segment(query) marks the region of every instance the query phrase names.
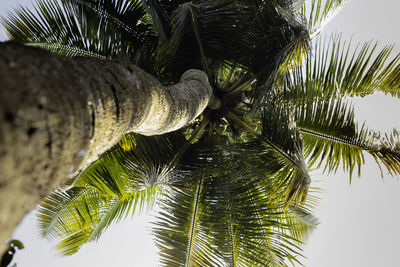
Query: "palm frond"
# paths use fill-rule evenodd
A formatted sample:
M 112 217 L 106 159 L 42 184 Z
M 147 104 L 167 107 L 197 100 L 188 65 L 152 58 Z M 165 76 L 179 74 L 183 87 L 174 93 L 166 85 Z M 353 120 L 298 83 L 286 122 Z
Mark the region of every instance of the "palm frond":
M 209 76 L 210 74 L 209 68 L 205 53 L 200 31 L 199 22 L 197 16 L 199 7 L 191 3 L 187 2 L 176 8 L 171 15 L 171 35 L 168 41 L 163 45 L 161 47 L 158 52 L 163 59 L 161 64 L 171 64 L 171 59 L 179 60 L 186 59 L 183 55 L 185 55 L 182 50 L 186 50 L 190 49 L 193 53 L 193 48 L 198 49 L 197 55 L 200 55 L 192 58 L 200 58 L 202 67 Z M 192 41 L 192 47 L 187 46 L 188 43 L 183 40 L 185 36 L 188 32 L 192 32 L 195 41 Z M 176 55 L 178 48 L 181 55 Z M 196 64 L 195 62 L 190 64 Z
M 288 174 L 289 174 L 286 178 L 290 184 L 282 195 L 286 198 L 287 203 L 293 199 L 295 203 L 300 203 L 305 201 L 309 185 L 311 181 L 306 168 L 303 155 L 303 141 L 299 133 L 297 132 L 294 119 L 287 109 L 286 105 L 281 105 L 271 102 L 271 105 L 265 107 L 262 118 L 263 128 L 262 135 L 268 139 L 271 142 L 272 146 L 287 162 L 286 166 L 278 176 L 282 178 Z M 279 185 L 283 183 L 283 181 L 279 181 Z
M 290 209 L 290 211 L 285 213 L 283 217 L 285 224 L 292 226 L 288 230 L 290 236 L 297 240 L 301 240 L 303 245 L 305 243 L 310 235 L 317 227 L 320 223 L 319 219 L 314 216 L 308 208 L 302 207 L 295 207 L 297 208 Z
M 146 29 L 149 25 L 144 24 L 145 8 L 142 6 L 141 1 L 133 0 L 128 1 L 124 0 L 60 0 L 66 3 L 71 3 L 77 18 L 80 18 L 81 21 L 90 21 L 90 17 L 97 13 L 97 16 L 102 18 L 124 30 L 132 36 L 129 37 L 136 37 L 142 42 L 146 41 L 143 35 L 146 31 Z M 91 27 L 88 25 L 88 31 Z M 137 24 L 141 24 L 138 28 Z
M 133 199 L 120 200 L 115 198 L 100 203 L 98 196 L 93 199 L 97 202 L 97 206 L 88 206 L 88 199 L 85 199 L 84 205 L 80 206 L 77 202 L 73 209 L 63 216 L 63 227 L 65 227 L 65 232 L 61 235 L 59 234 L 62 239 L 58 241 L 55 247 L 56 251 L 61 255 L 71 255 L 79 251 L 80 248 L 87 243 L 92 241 L 96 241 L 100 236 L 113 222 L 117 222 L 126 217 L 131 212 L 132 202 Z M 66 220 L 66 215 L 70 217 L 70 220 Z
M 77 177 L 73 185 L 76 187 L 86 187 L 91 188 L 107 196 L 121 198 L 125 198 L 128 193 L 132 192 L 132 188 L 136 185 L 130 180 L 131 173 L 122 165 L 125 160 L 125 156 L 118 148 L 113 151 L 103 156 L 92 164 Z
M 80 187 L 73 187 L 67 190 L 58 190 L 49 195 L 39 206 L 37 210 L 37 221 L 41 236 L 57 242 L 55 248 L 60 255 L 70 255 L 78 252 L 81 247 L 89 242 L 97 241 L 105 230 L 109 228 L 111 224 L 115 223 L 125 218 L 130 214 L 134 214 L 137 210 L 141 211 L 146 205 L 148 209 L 153 205 L 154 201 L 160 189 L 153 188 L 128 194 L 124 198 L 110 197 L 100 193 L 93 189 Z
M 300 29 L 297 36 L 295 36 L 282 53 L 284 59 L 280 61 L 280 68 L 279 72 L 284 72 L 291 69 L 297 65 L 301 65 L 304 58 L 306 58 L 309 51 L 310 45 L 310 32 L 306 30 L 306 20 L 302 11 L 304 0 L 300 0 L 296 1 L 279 1 L 278 9 L 282 15 L 293 27 Z
M 254 89 L 253 102 L 253 111 L 258 112 L 268 100 L 268 96 L 273 89 L 276 79 L 283 73 L 302 63 L 310 45 L 310 37 L 302 18 L 291 13 L 289 8 L 282 8 L 279 6 L 269 6 L 273 10 L 264 9 L 262 13 L 258 19 L 257 24 L 267 29 L 270 27 L 271 34 L 279 39 L 285 36 L 285 42 L 280 42 L 273 45 L 274 48 L 268 48 L 264 46 L 263 49 L 271 49 L 270 51 L 277 51 L 273 58 L 257 59 L 258 64 L 264 64 L 265 62 L 269 62 L 268 66 L 259 66 L 259 70 L 256 73 L 257 83 Z M 279 26 L 274 24 L 280 21 Z
M 285 104 L 271 99 L 264 108 L 260 120 L 261 120 L 262 130 L 261 134 L 258 133 L 234 115 L 230 114 L 228 116 L 241 126 L 253 132 L 263 143 L 264 153 L 270 153 L 275 155 L 270 158 L 276 159 L 278 163 L 279 169 L 272 175 L 275 182 L 274 191 L 276 201 L 284 201 L 287 208 L 292 202 L 296 205 L 304 202 L 306 198 L 308 189 L 311 182 L 304 159 L 303 152 L 303 140 L 296 128 L 296 123 L 294 119 L 294 114 L 290 114 L 290 108 Z
M 57 190 L 45 198 L 40 204 L 37 209 L 37 218 L 39 233 L 42 238 L 47 238 L 53 240 L 57 238 L 60 234 L 64 233 L 65 229 L 55 226 L 61 219 L 63 215 L 62 211 L 65 210 L 74 205 L 73 203 L 79 199 L 84 197 L 83 194 L 90 194 L 89 189 L 79 187 L 75 187 L 68 190 Z
M 218 255 L 218 252 L 213 249 L 209 242 L 209 238 L 201 224 L 202 218 L 207 204 L 201 198 L 203 187 L 201 180 L 200 183 L 190 190 L 171 188 L 162 200 L 161 211 L 157 219 L 152 228 L 156 239 L 156 243 L 160 249 L 161 265 L 166 266 L 221 266 L 221 259 Z
M 317 167 L 325 166 L 325 170 L 329 172 L 336 172 L 341 163 L 345 171 L 350 172 L 350 177 L 356 167 L 358 168 L 358 175 L 360 175 L 361 167 L 364 163 L 364 153 L 366 152 L 373 156 L 378 164 L 383 165 L 390 174 L 395 175 L 400 174 L 400 141 L 396 130 L 390 135 L 380 138 L 379 134 L 368 129 L 363 125 L 360 129 L 356 124 L 352 107 L 342 100 L 310 101 L 313 98 L 305 98 L 303 105 L 299 105 L 296 112 L 296 120 L 297 126 L 304 138 L 305 150 L 305 154 L 310 165 L 316 164 Z
M 215 241 L 215 245 L 223 255 L 226 263 L 230 266 L 286 266 L 285 259 L 295 259 L 299 256 L 298 251 L 298 247 L 293 243 L 296 241 L 284 232 L 289 226 L 277 220 L 284 210 L 282 206 L 272 204 L 268 194 L 263 187 L 259 185 L 257 180 L 250 180 L 245 176 L 240 178 L 227 169 L 224 176 L 216 177 L 208 181 L 209 185 L 205 187 L 205 199 L 210 203 L 208 217 L 212 226 L 212 234 L 216 235 Z
M 128 134 L 115 146 L 105 153 L 94 163 L 81 173 L 74 183 L 73 186 L 89 187 L 103 193 L 108 196 L 123 197 L 129 193 L 148 188 L 157 185 L 167 184 L 171 185 L 184 181 L 190 184 L 190 170 L 185 169 L 181 162 L 183 157 L 190 158 L 195 151 L 191 152 L 190 147 L 190 140 L 186 140 L 185 136 L 178 132 L 166 134 L 160 136 L 144 136 L 137 134 Z
M 363 96 L 378 92 L 390 93 L 395 95 L 399 91 L 400 83 L 400 55 L 396 55 L 391 60 L 389 57 L 393 47 L 392 45 L 386 46 L 379 51 L 376 43 L 368 42 L 364 43 L 360 48 L 352 52 L 351 42 L 347 43 L 341 41 L 340 37 L 333 37 L 333 42 L 328 44 L 319 40 L 314 49 L 314 57 L 309 57 L 305 63 L 305 67 L 297 67 L 287 74 L 283 87 L 286 93 L 286 98 L 296 101 L 302 101 L 304 95 L 313 95 L 315 99 L 320 98 L 329 98 L 335 96 Z
M 250 71 L 254 75 L 256 75 L 260 84 L 267 80 L 270 74 L 276 70 L 284 60 L 288 53 L 297 54 L 292 51 L 304 46 L 308 41 L 308 36 L 304 27 L 291 13 L 287 12 L 274 1 L 195 1 L 191 3 L 184 3 L 172 11 L 168 11 L 161 7 L 163 1 L 155 3 L 152 11 L 160 9 L 158 17 L 168 17 L 168 33 L 159 50 L 159 55 L 166 60 L 161 61 L 162 66 L 167 66 L 165 71 L 171 74 L 181 73 L 188 68 L 201 68 L 208 72 L 210 76 L 214 75 L 206 69 L 218 66 L 239 66 Z M 298 46 L 298 42 L 302 42 L 303 46 Z M 265 66 L 264 62 L 270 62 Z
M 145 188 L 161 184 L 174 184 L 184 180 L 188 183 L 190 179 L 189 173 L 181 169 L 177 165 L 187 149 L 188 142 L 182 134 L 178 133 L 173 133 L 160 136 L 148 136 L 134 135 L 135 148 L 124 152 L 126 159 L 124 165 L 130 173 L 130 177 L 129 178 L 138 189 Z
M 289 4 L 290 8 L 294 14 L 301 13 L 303 8 L 303 6 L 305 2 L 305 0 L 295 0 L 291 1 L 280 1 L 283 2 L 287 2 Z
M 187 266 L 188 263 L 197 266 L 286 266 L 285 259 L 289 258 L 297 262 L 299 255 L 298 247 L 292 242 L 296 241 L 282 231 L 290 227 L 277 220 L 284 209 L 269 203 L 269 198 L 260 187 L 255 187 L 254 183 L 246 182 L 246 178 L 233 183 L 229 175 L 225 176 L 204 178 L 201 183 L 189 190 L 171 189 L 161 207 L 162 211 L 153 229 L 157 243 L 161 250 L 161 262 L 167 266 Z
M 214 218 L 212 228 L 216 235 L 215 245 L 219 247 L 218 251 L 223 252 L 224 258 L 228 265 L 237 266 L 286 266 L 285 258 L 299 264 L 296 250 L 297 246 L 301 244 L 301 240 L 293 237 L 303 237 L 300 231 L 304 231 L 299 227 L 295 228 L 284 221 L 280 221 L 281 216 L 285 216 L 286 208 L 281 201 L 277 201 L 274 191 L 276 183 L 279 178 L 275 179 L 278 174 L 287 162 L 282 161 L 282 156 L 277 154 L 271 147 L 257 139 L 251 142 L 226 145 L 220 147 L 222 154 L 217 160 L 214 156 L 214 160 L 218 161 L 218 169 L 214 171 L 214 176 L 205 182 L 205 195 L 211 205 L 207 210 L 211 210 L 210 219 Z M 221 144 L 213 146 L 218 148 Z
M 59 240 L 56 248 L 60 254 L 67 255 L 75 253 L 87 242 L 96 241 L 111 224 L 120 220 L 130 213 L 134 213 L 138 207 L 141 211 L 145 205 L 151 206 L 159 190 L 156 184 L 171 183 L 178 181 L 184 174 L 175 166 L 185 150 L 186 139 L 179 132 L 167 135 L 152 137 L 148 137 L 130 134 L 124 137 L 119 144 L 103 155 L 78 176 L 68 187 L 55 192 L 45 199 L 40 206 L 38 214 L 39 226 L 42 230 L 42 235 L 50 238 Z
M 209 190 L 214 193 L 213 197 L 225 205 L 208 208 L 215 211 L 220 216 L 229 211 L 234 212 L 237 206 L 236 215 L 226 215 L 225 219 L 219 218 L 215 221 L 223 222 L 221 235 L 216 238 L 224 244 L 220 249 L 229 265 L 240 262 L 245 266 L 287 266 L 282 263 L 284 258 L 292 261 L 294 266 L 297 266 L 299 258 L 294 248 L 302 245 L 310 232 L 314 229 L 317 222 L 316 218 L 311 215 L 311 210 L 314 210 L 318 199 L 313 195 L 309 195 L 306 202 L 298 210 L 294 207 L 287 208 L 282 202 L 276 200 L 275 186 L 277 181 L 281 181 L 279 174 L 287 163 L 270 147 L 259 140 L 246 143 L 231 144 L 223 147 L 225 161 L 219 163 L 219 176 L 227 176 L 226 180 L 218 180 L 214 178 L 214 183 Z M 240 229 L 239 224 L 233 220 L 243 220 L 240 224 L 244 224 L 243 228 L 255 230 L 256 226 L 269 225 L 265 229 L 260 227 L 255 235 L 257 240 L 248 239 L 252 236 L 249 232 L 242 235 L 232 229 Z M 283 234 L 278 239 L 287 242 L 284 249 L 273 248 L 277 243 L 268 239 L 269 234 L 276 235 Z M 218 227 L 215 222 L 212 226 L 215 232 Z M 282 224 L 274 224 L 274 220 L 278 220 Z M 209 203 L 217 202 L 210 197 Z M 250 249 L 244 249 L 240 246 L 245 246 Z M 239 247 L 237 239 L 242 243 Z M 254 212 L 246 213 L 249 209 Z M 252 223 L 246 226 L 246 222 Z M 233 198 L 228 201 L 229 196 Z M 261 255 L 255 256 L 258 252 Z M 221 200 L 223 195 L 225 200 Z M 228 223 L 232 221 L 232 226 Z
M 76 253 L 81 245 L 87 242 L 90 237 L 90 233 L 91 228 L 95 223 L 98 220 L 100 211 L 99 206 L 103 204 L 104 201 L 95 190 L 82 190 L 82 193 L 77 197 L 73 197 L 74 190 L 71 189 L 66 192 L 55 192 L 45 199 L 44 203 L 39 207 L 38 214 L 39 226 L 44 228 L 47 237 L 56 240 L 61 238 L 61 243 L 64 240 L 69 240 L 64 248 L 56 245 L 61 255 L 67 255 Z M 43 218 L 48 218 L 47 220 L 43 220 Z
M 129 1 L 125 0 L 62 0 L 67 9 L 72 9 L 81 27 L 82 34 L 84 38 L 95 39 L 101 40 L 103 38 L 107 40 L 110 47 L 103 51 L 109 54 L 112 58 L 129 61 L 139 65 L 145 64 L 140 60 L 143 58 L 142 52 L 148 57 L 144 60 L 150 61 L 151 55 L 155 50 L 156 44 L 156 38 L 152 30 L 152 25 L 145 20 L 146 12 L 140 0 Z
M 170 37 L 171 31 L 171 22 L 170 20 L 172 12 L 180 5 L 185 3 L 188 0 L 178 0 L 174 1 L 162 0 L 143 0 L 144 5 L 148 13 L 152 19 L 153 27 L 160 37 L 162 42 L 166 41 Z
M 312 39 L 316 37 L 322 30 L 327 23 L 329 23 L 332 18 L 343 8 L 347 4 L 348 0 L 328 0 L 324 1 L 318 0 L 312 0 L 311 3 L 310 11 L 307 10 L 306 5 L 303 6 L 303 13 L 305 14 L 309 13 L 308 22 L 308 30 L 310 33 Z
M 306 58 L 310 48 L 309 47 L 310 44 L 308 39 L 307 36 L 299 36 L 288 48 L 288 52 L 284 53 L 286 55 L 280 65 L 279 69 L 279 73 L 284 73 L 292 69 L 296 66 L 301 66 L 303 62 Z
M 67 52 L 76 51 L 86 51 L 88 55 L 99 55 L 103 57 L 128 61 L 143 67 L 148 67 L 151 54 L 155 51 L 156 38 L 152 32 L 150 24 L 144 22 L 145 10 L 141 5 L 140 1 L 114 0 L 110 1 L 96 0 L 53 0 L 49 1 L 37 0 L 35 13 L 22 7 L 9 14 L 3 23 L 10 38 L 19 42 L 41 44 L 41 48 L 49 48 L 54 52 L 60 52 L 64 55 L 76 55 Z M 145 54 L 147 62 L 143 61 Z
M 64 10 L 63 6 L 57 1 L 46 2 L 39 0 L 36 3 L 34 12 L 23 7 L 13 10 L 13 12 L 9 12 L 7 18 L 2 22 L 6 30 L 8 37 L 16 41 L 24 43 L 48 43 L 46 44 L 58 43 L 62 40 L 67 43 L 62 45 L 69 45 L 75 42 L 80 43 L 76 46 L 82 49 L 84 48 L 82 42 L 78 23 L 74 20 L 74 16 L 71 10 Z
M 185 169 L 186 163 L 177 164 L 183 155 L 188 159 L 195 157 L 196 150 L 187 151 L 189 142 L 180 133 L 172 133 L 166 135 L 149 137 L 131 134 L 124 137 L 119 144 L 103 155 L 85 170 L 66 187 L 53 193 L 41 203 L 38 214 L 39 225 L 43 236 L 59 240 L 56 248 L 60 254 L 65 255 L 76 253 L 85 243 L 97 240 L 105 230 L 114 222 L 121 220 L 130 212 L 134 213 L 137 208 L 142 209 L 146 204 L 149 208 L 156 198 L 159 186 L 155 185 L 181 183 L 183 179 L 188 184 L 193 183 L 189 176 L 191 170 Z

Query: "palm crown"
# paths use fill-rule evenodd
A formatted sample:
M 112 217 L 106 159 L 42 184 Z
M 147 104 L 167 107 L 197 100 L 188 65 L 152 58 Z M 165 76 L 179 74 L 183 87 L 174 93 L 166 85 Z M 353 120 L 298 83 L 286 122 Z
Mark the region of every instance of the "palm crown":
M 369 95 L 379 91 L 399 97 L 400 74 L 399 55 L 389 58 L 392 47 L 388 46 L 377 52 L 376 44 L 367 42 L 353 52 L 351 45 L 336 36 L 325 42 L 320 39 L 312 49 L 309 41 L 318 34 L 323 23 L 333 13 L 342 7 L 345 1 L 312 1 L 308 11 L 302 1 L 226 0 L 217 1 L 117 0 L 38 0 L 36 14 L 21 8 L 10 14 L 4 23 L 10 37 L 17 41 L 47 49 L 66 56 L 85 56 L 130 62 L 153 74 L 164 84 L 172 84 L 189 68 L 198 68 L 206 72 L 221 106 L 214 110 L 208 109 L 192 124 L 176 132 L 159 136 L 126 135 L 120 142 L 72 180 L 46 198 L 40 206 L 38 216 L 42 236 L 59 240 L 57 247 L 62 255 L 75 253 L 86 242 L 96 240 L 109 225 L 157 200 L 161 209 L 153 228 L 163 264 L 169 266 L 282 266 L 299 262 L 301 244 L 318 221 L 311 213 L 317 198 L 309 193 L 311 180 L 307 170 L 322 166 L 327 173 L 334 172 L 341 166 L 352 175 L 356 167 L 359 176 L 365 153 L 372 155 L 382 169 L 394 175 L 400 174 L 400 142 L 397 130 L 383 136 L 357 124 L 348 97 Z

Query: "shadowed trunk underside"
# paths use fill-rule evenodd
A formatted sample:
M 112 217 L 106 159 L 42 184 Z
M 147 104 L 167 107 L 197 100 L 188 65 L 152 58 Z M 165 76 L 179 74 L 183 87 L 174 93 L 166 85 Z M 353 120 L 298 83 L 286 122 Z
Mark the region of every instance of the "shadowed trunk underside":
M 122 65 L 116 62 L 89 58 L 65 58 L 40 49 L 29 47 L 14 43 L 0 43 L 0 243 L 7 239 L 24 215 L 29 211 L 45 196 L 67 179 L 92 162 L 102 153 L 120 140 L 125 133 L 134 132 L 146 135 L 155 135 L 176 130 L 192 121 L 205 109 L 212 95 L 212 89 L 204 72 L 197 70 L 190 70 L 184 73 L 179 83 L 168 87 L 161 86 L 156 78 L 133 65 Z

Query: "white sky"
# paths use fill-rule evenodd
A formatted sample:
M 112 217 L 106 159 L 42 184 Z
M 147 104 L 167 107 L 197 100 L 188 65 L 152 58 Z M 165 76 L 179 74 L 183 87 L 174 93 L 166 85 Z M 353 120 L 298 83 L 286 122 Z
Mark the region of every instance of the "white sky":
M 320 174 L 312 177 L 315 186 L 321 186 L 325 191 L 322 195 L 321 205 L 317 215 L 322 222 L 310 238 L 304 252 L 308 259 L 304 261 L 306 267 L 390 267 L 400 266 L 397 256 L 400 252 L 400 228 L 397 224 L 400 220 L 400 186 L 399 177 L 392 178 L 385 175 L 383 182 L 374 161 L 369 158 L 360 179 L 354 179 L 350 187 L 347 175 L 339 172 L 335 175 L 327 177 Z M 152 244 L 151 237 L 146 233 L 145 228 L 149 219 L 145 217 L 135 217 L 133 221 L 128 220 L 113 227 L 107 231 L 96 245 L 89 245 L 76 255 L 62 258 L 54 257 L 47 242 L 36 238 L 32 216 L 29 216 L 15 233 L 15 237 L 23 241 L 26 248 L 18 252 L 16 258 L 19 267 L 74 266 L 135 266 L 148 267 L 157 266 L 156 250 Z M 400 9 L 400 0 L 352 0 L 340 14 L 331 21 L 322 34 L 329 34 L 336 31 L 344 33 L 344 39 L 349 39 L 351 35 L 355 41 L 364 41 L 372 39 L 379 39 L 381 44 L 399 42 L 398 13 Z M 356 109 L 360 121 L 368 119 L 368 127 L 387 130 L 395 126 L 400 130 L 400 101 L 380 95 L 358 101 Z M 24 3 L 28 0 L 11 1 L 4 0 L 0 2 L 0 16 L 11 7 L 16 6 L 16 2 Z M 400 43 L 396 50 L 400 52 Z

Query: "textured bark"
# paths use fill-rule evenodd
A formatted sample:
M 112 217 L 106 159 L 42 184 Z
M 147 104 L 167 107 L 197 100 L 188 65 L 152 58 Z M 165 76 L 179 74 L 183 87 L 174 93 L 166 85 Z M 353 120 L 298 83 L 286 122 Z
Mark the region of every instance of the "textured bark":
M 192 121 L 205 109 L 212 94 L 212 89 L 204 72 L 196 70 L 190 70 L 184 73 L 179 84 L 164 88 L 154 77 L 133 65 L 122 65 L 116 62 L 89 58 L 64 58 L 36 48 L 27 47 L 13 43 L 0 43 L 0 50 L 0 243 L 9 237 L 16 226 L 26 213 L 32 209 L 40 200 L 68 178 L 87 165 L 121 139 L 124 134 L 132 131 L 146 135 L 160 134 L 178 129 Z

